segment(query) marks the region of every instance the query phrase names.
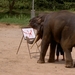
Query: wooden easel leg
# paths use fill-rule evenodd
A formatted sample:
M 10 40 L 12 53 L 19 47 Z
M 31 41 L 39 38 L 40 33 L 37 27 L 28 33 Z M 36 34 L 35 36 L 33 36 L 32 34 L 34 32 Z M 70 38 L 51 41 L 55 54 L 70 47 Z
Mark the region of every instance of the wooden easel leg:
M 18 49 L 16 53 L 17 54 L 18 54 L 20 47 L 24 37 L 24 35 L 23 35 L 20 42 Z
M 31 59 L 31 53 L 30 53 L 29 45 L 28 45 L 28 42 L 27 42 L 27 47 L 28 47 L 29 55 Z M 27 41 L 27 40 L 26 40 Z
M 40 53 L 40 50 L 38 44 L 36 43 L 37 48 L 39 51 Z

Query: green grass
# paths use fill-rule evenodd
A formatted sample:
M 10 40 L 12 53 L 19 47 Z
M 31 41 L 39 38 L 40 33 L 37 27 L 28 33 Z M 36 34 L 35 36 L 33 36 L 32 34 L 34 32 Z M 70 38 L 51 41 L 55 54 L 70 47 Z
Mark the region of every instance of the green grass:
M 24 26 L 28 25 L 30 18 L 30 16 L 23 15 L 17 16 L 19 17 L 13 16 L 11 17 L 7 15 L 5 15 L 5 16 L 0 18 L 0 23 L 4 23 L 17 24 L 23 26 Z

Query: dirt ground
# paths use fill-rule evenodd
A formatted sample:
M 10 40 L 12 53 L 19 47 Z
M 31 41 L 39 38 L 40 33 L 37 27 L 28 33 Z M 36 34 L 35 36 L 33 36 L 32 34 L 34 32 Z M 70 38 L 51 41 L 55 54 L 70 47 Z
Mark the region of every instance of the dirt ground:
M 16 54 L 20 41 L 22 37 L 22 35 L 21 28 L 17 26 L 12 25 L 8 25 L 8 26 L 4 24 L 0 24 L 0 75 L 75 75 L 75 68 L 65 68 L 65 63 L 66 62 L 62 61 L 61 62 L 62 56 L 60 55 L 60 61 L 59 62 L 51 63 L 47 63 L 48 57 L 48 53 L 47 51 L 46 60 L 45 58 L 46 63 L 42 64 L 38 64 L 37 61 L 39 57 L 39 53 L 35 53 L 31 54 L 32 58 L 30 60 L 30 58 L 27 46 L 26 40 L 23 39 L 20 49 L 18 53 L 19 54 Z M 31 52 L 34 51 L 36 52 L 36 49 L 38 52 L 36 45 L 31 49 Z M 73 47 L 73 49 L 72 56 L 75 62 L 75 51 Z M 40 42 L 41 41 L 37 42 L 40 43 Z

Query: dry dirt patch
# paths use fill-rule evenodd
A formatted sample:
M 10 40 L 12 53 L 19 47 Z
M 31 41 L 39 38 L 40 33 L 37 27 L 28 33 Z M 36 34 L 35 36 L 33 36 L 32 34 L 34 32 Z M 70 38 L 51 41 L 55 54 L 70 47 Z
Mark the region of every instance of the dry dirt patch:
M 47 63 L 48 57 L 48 53 L 47 51 L 46 59 L 46 63 L 44 64 L 38 64 L 37 61 L 39 57 L 39 53 L 37 54 L 32 54 L 32 59 L 30 59 L 29 54 L 27 49 L 27 45 L 25 40 L 24 39 L 21 45 L 20 50 L 18 54 L 19 55 L 16 55 L 17 49 L 19 45 L 22 35 L 22 33 L 20 27 L 12 25 L 10 25 L 0 24 L 0 75 L 75 75 L 75 68 L 68 69 L 64 67 L 65 62 L 62 62 L 61 60 L 58 62 L 52 63 Z M 75 59 L 75 49 L 73 48 L 74 49 L 72 53 L 73 59 Z M 37 49 L 35 45 L 32 50 L 33 51 L 35 51 Z M 63 57 L 61 56 L 60 56 L 60 59 Z

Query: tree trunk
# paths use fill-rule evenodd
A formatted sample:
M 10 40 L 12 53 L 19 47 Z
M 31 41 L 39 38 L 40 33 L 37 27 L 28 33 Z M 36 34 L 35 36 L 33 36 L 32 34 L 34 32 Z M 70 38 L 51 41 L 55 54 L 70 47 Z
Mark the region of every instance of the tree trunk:
M 8 0 L 9 2 L 9 14 L 12 14 L 12 11 L 16 0 Z

